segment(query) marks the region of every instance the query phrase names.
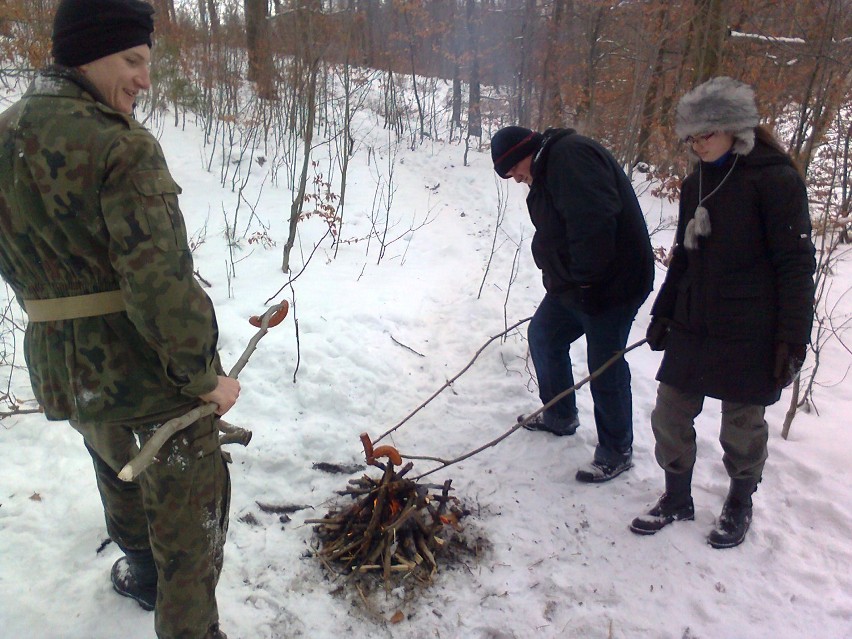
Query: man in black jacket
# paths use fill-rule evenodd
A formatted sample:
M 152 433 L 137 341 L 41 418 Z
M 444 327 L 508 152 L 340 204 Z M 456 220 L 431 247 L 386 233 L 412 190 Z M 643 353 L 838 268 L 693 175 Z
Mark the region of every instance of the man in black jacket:
M 540 400 L 545 404 L 574 384 L 569 348 L 572 343 L 586 334 L 588 367 L 591 373 L 625 347 L 635 314 L 652 289 L 654 273 L 652 250 L 644 218 L 630 181 L 612 155 L 598 143 L 569 129 L 549 129 L 543 134 L 512 125 L 499 130 L 493 138 L 491 150 L 494 167 L 500 177 L 526 183 L 531 188 L 526 203 L 536 231 L 531 246 L 536 265 L 541 269 L 546 293 L 528 328 L 530 351 L 538 380 Z M 632 399 L 629 365 L 622 358 L 590 383 L 598 440 L 592 464 L 576 472 L 578 482 L 606 482 L 632 467 Z M 574 434 L 579 424 L 575 395 L 571 393 L 526 426 L 532 430 L 543 430 L 561 436 Z

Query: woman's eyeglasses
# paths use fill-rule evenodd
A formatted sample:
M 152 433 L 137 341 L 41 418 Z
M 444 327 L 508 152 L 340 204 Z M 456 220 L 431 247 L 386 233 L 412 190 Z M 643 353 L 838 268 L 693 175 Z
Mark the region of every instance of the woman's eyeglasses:
M 711 138 L 717 133 L 714 131 L 709 133 L 692 136 L 688 136 L 683 139 L 684 144 L 690 145 L 699 142 L 706 142 Z

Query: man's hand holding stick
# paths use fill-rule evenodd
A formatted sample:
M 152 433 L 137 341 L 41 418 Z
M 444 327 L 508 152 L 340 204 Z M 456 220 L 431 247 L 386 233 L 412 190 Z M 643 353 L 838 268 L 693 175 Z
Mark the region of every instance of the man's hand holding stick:
M 206 403 L 191 410 L 182 416 L 170 420 L 159 427 L 145 444 L 137 456 L 125 465 L 117 476 L 124 481 L 132 481 L 137 477 L 152 463 L 163 444 L 178 432 L 205 416 L 215 413 L 222 415 L 235 403 L 239 392 L 238 376 L 255 350 L 260 339 L 273 327 L 280 323 L 287 316 L 289 304 L 286 300 L 268 309 L 261 317 L 254 316 L 248 321 L 259 329 L 249 342 L 240 358 L 226 377 L 220 377 L 216 389 L 201 397 Z M 251 436 L 250 432 L 228 425 L 226 431 L 232 438 L 235 431 L 243 431 L 244 435 L 235 440 L 243 440 L 247 443 Z

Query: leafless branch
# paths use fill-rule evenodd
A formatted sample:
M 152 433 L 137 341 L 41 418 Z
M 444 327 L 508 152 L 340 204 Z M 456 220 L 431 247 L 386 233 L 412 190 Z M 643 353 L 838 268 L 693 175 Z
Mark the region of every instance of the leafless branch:
M 297 279 L 303 274 L 308 266 L 317 250 L 324 240 L 332 231 L 332 227 L 330 225 L 311 251 L 301 270 L 283 285 L 269 298 L 264 303 L 268 303 L 279 296 L 284 289 L 291 285 Z
M 449 387 L 463 374 L 471 367 L 479 356 L 491 342 L 502 337 L 504 335 L 515 328 L 529 321 L 532 317 L 528 317 L 515 323 L 504 331 L 491 337 L 475 354 L 468 364 L 458 373 L 450 379 L 430 397 L 421 404 L 413 411 L 397 424 L 374 440 L 375 444 L 399 428 L 418 412 L 432 401 L 442 392 Z

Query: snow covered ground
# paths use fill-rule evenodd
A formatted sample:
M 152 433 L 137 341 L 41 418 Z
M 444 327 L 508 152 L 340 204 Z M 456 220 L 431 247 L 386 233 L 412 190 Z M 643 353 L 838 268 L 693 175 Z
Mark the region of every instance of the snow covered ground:
M 228 421 L 253 429 L 254 438 L 247 448 L 231 446 L 233 497 L 225 566 L 218 592 L 222 626 L 231 639 L 382 637 L 401 639 L 656 638 L 852 638 L 852 511 L 850 463 L 852 386 L 845 377 L 852 357 L 834 342 L 823 352 L 817 413 L 797 415 L 788 441 L 779 434 L 790 391 L 770 411 L 770 457 L 755 503 L 754 523 L 743 546 L 715 551 L 704 542 L 728 490 L 718 440 L 719 402 L 708 400 L 698 422 L 699 456 L 694 479 L 696 521 L 678 523 L 647 539 L 629 533 L 627 523 L 654 502 L 662 488 L 662 472 L 654 461 L 649 416 L 655 397 L 659 355 L 642 346 L 628 356 L 634 376 L 635 468 L 606 485 L 582 485 L 573 480 L 576 468 L 590 460 L 596 439 L 588 388 L 579 390 L 581 429 L 570 439 L 519 430 L 501 444 L 431 476 L 435 482 L 451 478 L 457 495 L 473 513 L 466 523 L 490 541 L 490 551 L 464 567 L 438 571 L 433 587 L 413 598 L 398 590 L 366 609 L 358 596 L 340 596 L 315 559 L 305 557 L 313 532 L 303 519 L 321 516 L 349 477 L 313 470 L 314 462 L 364 463 L 358 434 L 365 431 L 376 437 L 400 421 L 468 364 L 478 349 L 507 326 L 532 315 L 544 291 L 528 250 L 532 231 L 524 204 L 526 187 L 496 180 L 487 152 L 470 154 L 470 166 L 463 166 L 464 145 L 430 142 L 413 152 L 401 146 L 388 155 L 387 131 L 364 114 L 348 187 L 343 238 L 367 237 L 379 179 L 394 186 L 389 237 L 403 236 L 379 258 L 377 241 L 342 244 L 335 258 L 327 237 L 286 296 L 295 306 L 287 320 L 263 339 L 241 377 L 244 392 Z M 139 639 L 153 637 L 153 615 L 113 593 L 107 572 L 120 552 L 113 544 L 96 553 L 106 534 L 90 460 L 77 434 L 68 426 L 28 414 L 0 421 L 0 634 L 11 639 Z M 196 265 L 217 308 L 225 368 L 235 363 L 255 329 L 247 323 L 288 280 L 279 268 L 292 195 L 266 179 L 255 211 L 277 246 L 240 242 L 229 287 L 223 211 L 232 218 L 237 196 L 202 168 L 206 155 L 197 128 L 174 129 L 169 122 L 161 133 L 166 156 L 183 192 L 181 204 L 191 233 L 207 226 L 206 239 L 195 252 Z M 495 340 L 461 378 L 386 440 L 405 454 L 455 457 L 485 443 L 512 427 L 516 416 L 540 406 L 526 362 L 525 325 L 503 342 Z M 299 244 L 292 254 L 293 273 L 299 272 L 326 227 L 316 215 L 300 224 Z M 676 207 L 641 194 L 650 227 L 676 215 Z M 499 191 L 508 199 L 496 251 L 479 297 L 497 217 Z M 310 505 L 283 524 L 256 503 Z M 852 285 L 852 267 L 847 259 L 835 273 L 835 298 Z M 246 201 L 255 202 L 268 167 L 254 166 Z M 653 294 L 637 315 L 630 342 L 643 338 Z M 576 379 L 586 376 L 583 340 L 573 348 Z M 16 376 L 18 398 L 32 397 L 24 376 Z M 848 317 L 852 304 L 847 294 L 836 313 Z M 670 231 L 654 235 L 655 245 L 669 246 Z M 400 624 L 388 622 L 398 609 L 406 616 Z M 433 465 L 418 461 L 415 470 L 426 471 Z M 244 205 L 238 234 L 249 217 Z

